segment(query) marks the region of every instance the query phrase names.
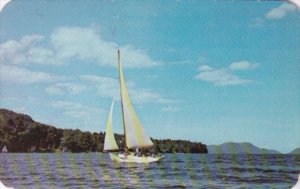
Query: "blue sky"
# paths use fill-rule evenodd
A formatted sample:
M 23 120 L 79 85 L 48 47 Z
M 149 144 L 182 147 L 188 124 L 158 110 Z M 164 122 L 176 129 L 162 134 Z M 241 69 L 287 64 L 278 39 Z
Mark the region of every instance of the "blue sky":
M 119 48 L 129 91 L 137 113 L 148 134 L 154 138 L 186 139 L 193 141 L 200 141 L 206 144 L 218 144 L 229 141 L 242 142 L 250 142 L 257 146 L 288 152 L 300 145 L 300 63 L 300 19 L 299 10 L 293 5 L 285 2 L 253 1 L 143 1 L 36 1 L 12 1 L 0 12 L 0 58 L 0 107 L 28 114 L 38 121 L 62 128 L 76 128 L 86 131 L 97 132 L 104 131 L 110 105 L 114 96 L 119 97 L 116 53 Z M 114 128 L 116 132 L 122 133 L 120 105 L 118 100 L 114 112 Z

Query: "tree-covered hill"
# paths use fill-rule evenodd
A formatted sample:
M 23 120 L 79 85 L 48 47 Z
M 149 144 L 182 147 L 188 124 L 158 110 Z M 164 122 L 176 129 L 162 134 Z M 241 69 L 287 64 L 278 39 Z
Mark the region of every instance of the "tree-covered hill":
M 9 152 L 50 152 L 61 151 L 64 149 L 70 152 L 102 152 L 105 134 L 101 132 L 99 133 L 83 132 L 77 129 L 76 130 L 70 129 L 61 129 L 48 125 L 36 122 L 28 115 L 16 113 L 12 111 L 4 109 L 0 109 L 0 149 L 6 145 Z M 172 140 L 168 139 L 164 140 L 160 140 L 152 139 L 154 146 L 147 150 L 155 152 L 171 153 L 175 152 L 190 153 L 207 153 L 207 146 L 198 142 L 193 142 L 181 140 Z M 123 135 L 115 135 L 118 144 L 121 148 L 124 140 Z
M 4 109 L 0 109 L 0 148 L 2 148 L 5 144 L 10 152 L 28 152 L 36 150 L 42 150 L 40 151 L 48 150 L 52 151 L 55 149 L 59 148 L 61 142 L 60 141 L 64 131 L 62 129 L 58 129 L 52 126 L 47 125 L 36 122 L 28 115 L 20 114 Z

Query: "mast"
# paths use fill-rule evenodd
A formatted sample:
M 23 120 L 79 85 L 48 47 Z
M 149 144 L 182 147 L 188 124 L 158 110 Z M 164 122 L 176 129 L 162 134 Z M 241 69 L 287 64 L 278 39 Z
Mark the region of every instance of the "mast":
M 129 149 L 138 148 L 143 148 L 153 146 L 153 143 L 143 128 L 136 114 L 133 106 L 131 102 L 126 84 L 122 67 L 120 60 L 120 52 L 118 49 L 118 59 L 120 86 L 121 102 L 122 110 L 123 122 L 123 126 L 125 137 L 125 151 L 128 151 Z
M 124 110 L 123 105 L 122 91 L 121 80 L 121 72 L 120 74 L 122 67 L 121 69 L 120 56 L 120 51 L 118 48 L 118 62 L 119 74 L 120 90 L 121 103 L 122 115 L 123 124 L 124 136 L 125 149 L 126 153 L 128 151 L 126 139 L 126 135 L 125 122 Z

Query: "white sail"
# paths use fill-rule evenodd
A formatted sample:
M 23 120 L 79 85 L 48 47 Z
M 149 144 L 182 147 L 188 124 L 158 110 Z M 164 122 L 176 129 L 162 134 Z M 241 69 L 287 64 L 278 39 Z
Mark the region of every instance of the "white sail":
M 112 102 L 110 110 L 106 127 L 106 131 L 104 145 L 104 151 L 108 151 L 117 150 L 119 149 L 116 142 L 113 131 L 112 117 L 114 104 L 114 99 L 113 102 Z
M 8 152 L 6 145 L 5 145 L 2 150 L 2 152 L 6 153 L 7 152 Z
M 153 146 L 153 144 L 151 140 L 146 133 L 141 124 L 136 114 L 130 99 L 126 85 L 123 72 L 122 67 L 120 60 L 120 55 L 118 50 L 119 77 L 120 81 L 121 94 L 121 98 L 123 115 L 123 121 L 125 133 L 126 146 L 130 149 L 135 148 L 140 148 Z

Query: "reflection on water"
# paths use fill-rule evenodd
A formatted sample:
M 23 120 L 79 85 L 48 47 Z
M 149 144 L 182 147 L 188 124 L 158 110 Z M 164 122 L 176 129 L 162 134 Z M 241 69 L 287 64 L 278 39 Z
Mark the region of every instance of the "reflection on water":
M 68 153 L 55 153 L 47 154 L 29 153 L 11 154 L 0 154 L 0 180 L 7 185 L 17 188 L 106 188 L 290 188 L 296 183 L 297 177 L 300 171 L 300 156 L 292 155 L 232 155 L 176 154 L 167 154 L 165 159 L 161 162 L 149 164 L 132 164 L 112 162 L 108 154 L 96 153 L 80 153 L 76 154 Z

